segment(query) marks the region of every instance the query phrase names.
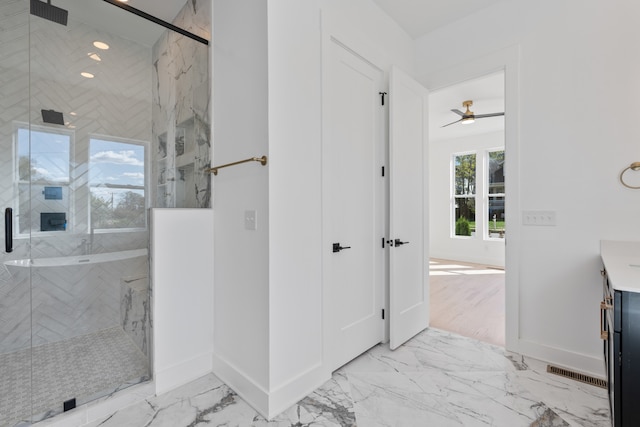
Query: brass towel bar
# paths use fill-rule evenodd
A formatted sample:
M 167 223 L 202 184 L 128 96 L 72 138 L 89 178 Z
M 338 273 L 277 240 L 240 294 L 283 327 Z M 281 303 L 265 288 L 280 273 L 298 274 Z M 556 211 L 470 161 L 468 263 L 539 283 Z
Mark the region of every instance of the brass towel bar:
M 214 173 L 212 174 L 217 175 L 219 169 L 220 169 L 236 165 L 253 161 L 260 162 L 263 166 L 267 164 L 267 156 L 262 155 L 264 156 L 260 157 L 254 157 L 243 160 L 230 163 L 213 167 L 205 170 L 205 172 Z

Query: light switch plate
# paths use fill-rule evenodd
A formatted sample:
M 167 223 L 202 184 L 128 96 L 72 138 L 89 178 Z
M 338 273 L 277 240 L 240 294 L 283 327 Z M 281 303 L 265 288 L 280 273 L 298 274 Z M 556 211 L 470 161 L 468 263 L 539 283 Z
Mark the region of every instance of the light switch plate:
M 257 229 L 257 212 L 254 210 L 247 210 L 246 209 L 244 218 L 245 226 L 245 230 L 254 231 L 258 230 Z
M 556 211 L 523 211 L 523 216 L 522 221 L 523 225 L 544 226 L 556 226 Z

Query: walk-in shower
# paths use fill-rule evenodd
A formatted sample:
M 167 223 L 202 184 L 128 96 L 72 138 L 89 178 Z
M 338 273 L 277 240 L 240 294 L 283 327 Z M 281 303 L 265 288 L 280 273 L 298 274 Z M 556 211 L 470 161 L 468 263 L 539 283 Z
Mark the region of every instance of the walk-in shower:
M 22 426 L 47 418 L 153 377 L 152 283 L 149 278 L 149 207 L 209 207 L 210 201 L 210 152 L 208 40 L 211 0 L 188 0 L 170 26 L 113 5 L 107 0 L 1 0 L 0 11 L 0 206 L 5 210 L 5 251 L 0 254 L 0 426 Z

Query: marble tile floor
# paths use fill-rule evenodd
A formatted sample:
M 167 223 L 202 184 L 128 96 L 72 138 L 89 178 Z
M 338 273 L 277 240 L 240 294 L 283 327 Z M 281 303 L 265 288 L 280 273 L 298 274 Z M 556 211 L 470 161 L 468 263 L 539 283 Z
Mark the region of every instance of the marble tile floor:
M 171 392 L 144 401 L 113 413 L 87 426 L 94 427 L 161 427 L 232 426 L 358 426 L 362 427 L 387 426 L 401 427 L 424 426 L 446 427 L 453 426 L 557 427 L 562 426 L 601 427 L 610 426 L 606 390 L 547 373 L 545 363 L 506 352 L 503 348 L 432 328 L 422 332 L 396 351 L 391 352 L 386 344 L 378 345 L 336 372 L 329 381 L 273 420 L 267 421 L 231 390 L 213 375 L 208 375 Z
M 31 413 L 35 414 L 33 420 L 42 419 L 63 412 L 63 402 L 75 397 L 78 405 L 113 392 L 113 391 L 148 379 L 149 371 L 147 359 L 121 327 L 114 327 L 86 335 L 10 353 L 0 354 L 0 427 L 28 426 Z

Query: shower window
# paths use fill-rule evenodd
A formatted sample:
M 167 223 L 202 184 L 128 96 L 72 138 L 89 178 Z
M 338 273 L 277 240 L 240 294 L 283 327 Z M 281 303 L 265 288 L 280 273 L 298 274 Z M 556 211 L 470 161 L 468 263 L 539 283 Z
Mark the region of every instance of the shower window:
M 46 231 L 62 231 L 68 229 L 67 224 L 71 224 L 70 185 L 71 181 L 70 156 L 72 151 L 73 133 L 69 131 L 34 126 L 18 125 L 15 134 L 15 144 L 18 205 L 17 220 L 17 234 L 22 235 L 27 235 L 33 227 L 33 232 Z
M 89 176 L 90 184 L 90 226 L 92 230 L 104 229 L 133 230 L 146 228 L 146 185 L 146 143 L 137 141 L 124 141 L 111 138 L 90 138 Z

